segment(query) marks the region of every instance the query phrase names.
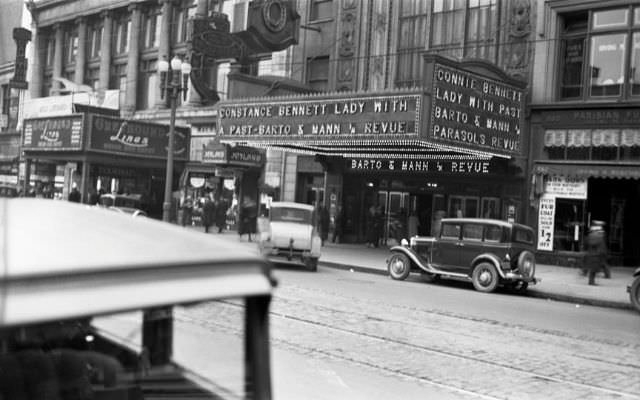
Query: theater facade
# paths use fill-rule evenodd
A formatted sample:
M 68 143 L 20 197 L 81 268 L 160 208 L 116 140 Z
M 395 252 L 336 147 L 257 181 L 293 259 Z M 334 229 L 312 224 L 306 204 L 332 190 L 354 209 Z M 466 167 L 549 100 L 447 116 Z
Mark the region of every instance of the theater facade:
M 384 238 L 396 239 L 405 233 L 407 216 L 416 214 L 420 222 L 418 234 L 430 235 L 442 217 L 452 216 L 501 218 L 522 222 L 525 214 L 525 156 L 527 152 L 524 126 L 525 84 L 507 76 L 492 64 L 479 61 L 455 62 L 445 57 L 426 56 L 425 82 L 421 88 L 383 92 L 357 92 L 229 100 L 218 103 L 218 137 L 221 143 L 278 149 L 303 155 L 299 160 L 308 160 L 311 155 L 315 163 L 298 162 L 295 198 L 285 199 L 312 203 L 329 207 L 332 233 L 347 242 L 364 242 L 368 219 L 367 212 L 372 206 L 378 209 L 384 221 Z M 306 191 L 310 186 L 318 192 L 310 197 Z M 310 164 L 319 164 L 323 167 L 317 172 Z

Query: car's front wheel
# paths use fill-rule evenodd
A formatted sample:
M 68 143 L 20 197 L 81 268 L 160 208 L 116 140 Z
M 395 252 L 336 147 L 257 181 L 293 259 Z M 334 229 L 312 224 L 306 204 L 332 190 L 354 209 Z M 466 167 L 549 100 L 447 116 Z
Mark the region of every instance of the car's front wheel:
M 499 276 L 496 268 L 493 264 L 486 262 L 482 262 L 477 265 L 474 269 L 472 273 L 472 282 L 474 287 L 477 291 L 484 292 L 488 293 L 493 291 L 497 288 L 499 281 Z
M 630 295 L 630 300 L 632 304 L 637 311 L 640 311 L 640 276 L 636 277 L 631 286 L 629 291 Z
M 403 280 L 407 278 L 410 272 L 410 261 L 408 257 L 404 254 L 400 253 L 393 253 L 388 262 L 388 272 L 391 278 L 395 280 Z

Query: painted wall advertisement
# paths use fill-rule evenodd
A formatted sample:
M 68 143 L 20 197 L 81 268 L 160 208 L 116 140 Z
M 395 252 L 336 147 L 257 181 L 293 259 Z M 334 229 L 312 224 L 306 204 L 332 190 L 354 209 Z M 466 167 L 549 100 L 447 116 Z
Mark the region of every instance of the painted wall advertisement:
M 538 239 L 537 250 L 553 251 L 554 233 L 555 207 L 555 197 L 545 195 L 540 198 L 539 204 L 538 227 Z

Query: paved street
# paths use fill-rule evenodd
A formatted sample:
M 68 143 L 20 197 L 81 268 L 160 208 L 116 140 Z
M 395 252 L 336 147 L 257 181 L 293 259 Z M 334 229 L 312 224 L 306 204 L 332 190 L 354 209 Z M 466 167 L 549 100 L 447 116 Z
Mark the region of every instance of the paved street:
M 434 397 L 504 399 L 638 399 L 640 364 L 640 319 L 625 311 L 586 306 L 578 308 L 570 304 L 504 295 L 485 295 L 466 288 L 434 287 L 418 282 L 395 282 L 385 277 L 323 268 L 316 274 L 281 267 L 277 272 L 280 283 L 273 302 L 271 312 L 275 398 L 339 399 L 343 398 L 396 399 L 433 398 L 424 394 L 439 393 Z M 212 319 L 211 311 L 220 306 L 207 304 L 187 309 L 179 318 L 204 321 Z M 380 381 L 395 388 L 393 396 L 377 387 Z M 459 306 L 451 306 L 457 297 Z M 368 378 L 368 385 L 361 384 Z
M 640 317 L 630 310 L 595 307 L 499 293 L 481 294 L 465 285 L 428 285 L 416 277 L 399 283 L 385 276 L 321 267 L 316 274 L 286 265 L 279 265 L 275 273 L 279 282 L 271 308 L 274 394 L 280 399 L 416 399 L 421 398 L 548 399 L 640 399 Z M 211 305 L 199 305 L 178 313 L 178 320 L 193 322 L 210 320 L 221 313 L 210 309 Z

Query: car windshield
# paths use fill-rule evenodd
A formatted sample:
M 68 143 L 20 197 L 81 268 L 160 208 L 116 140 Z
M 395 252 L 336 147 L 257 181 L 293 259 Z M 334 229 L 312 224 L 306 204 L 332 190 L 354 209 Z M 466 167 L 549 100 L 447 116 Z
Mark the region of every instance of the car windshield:
M 292 222 L 297 223 L 308 224 L 312 223 L 312 212 L 313 211 L 299 208 L 283 207 L 272 207 L 270 213 L 270 217 L 271 221 L 276 222 Z
M 0 328 L 0 343 L 5 350 L 0 355 L 0 368 L 3 378 L 0 382 L 0 398 L 7 399 L 35 398 L 42 399 L 91 399 L 98 398 L 139 399 L 154 398 L 173 399 L 196 398 L 200 399 L 245 398 L 243 342 L 244 303 L 240 300 L 209 301 L 195 305 L 124 313 L 16 328 Z M 173 354 L 168 354 L 166 348 L 153 352 L 142 346 L 143 336 L 151 334 L 167 323 L 174 325 L 171 336 Z M 215 323 L 209 320 L 208 315 L 216 315 Z M 183 365 L 189 365 L 189 370 L 184 370 Z

